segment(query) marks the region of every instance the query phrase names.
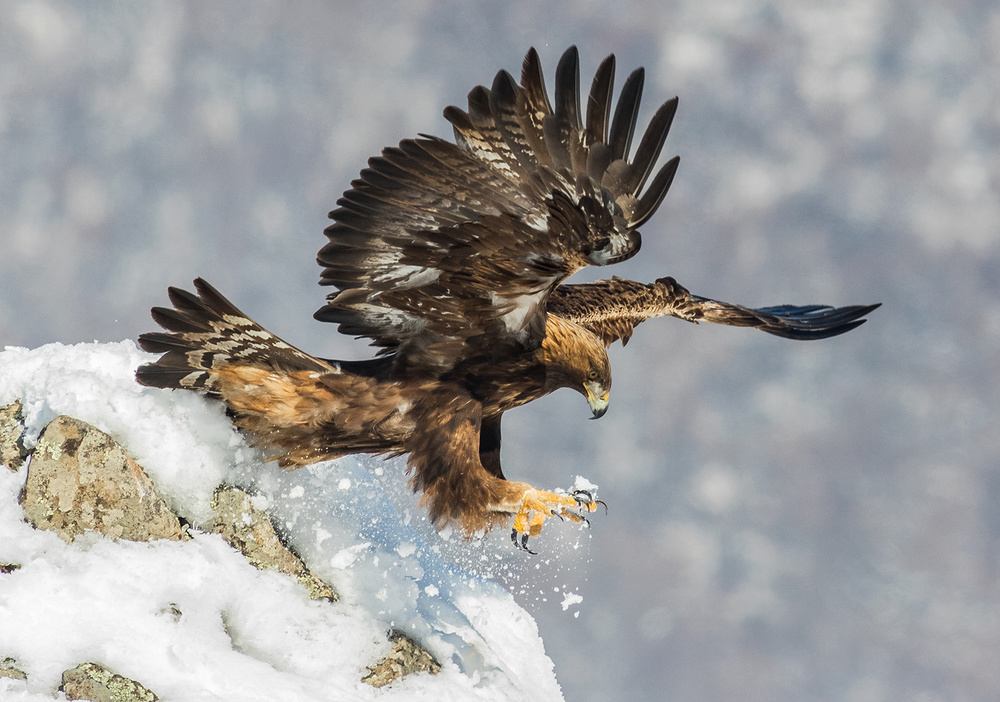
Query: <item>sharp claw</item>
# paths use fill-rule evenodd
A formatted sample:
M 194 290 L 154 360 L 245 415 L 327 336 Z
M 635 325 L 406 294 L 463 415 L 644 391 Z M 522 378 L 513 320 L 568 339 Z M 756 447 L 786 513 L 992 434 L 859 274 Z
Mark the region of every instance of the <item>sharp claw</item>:
M 596 509 L 596 505 L 600 505 L 604 507 L 606 515 L 608 510 L 607 504 L 601 500 L 595 500 L 592 493 L 588 490 L 582 489 L 572 491 L 571 495 L 577 502 L 579 506 L 588 508 L 588 511 L 592 511 Z
M 538 555 L 526 546 L 529 538 L 529 533 L 521 534 L 520 541 L 518 538 L 518 533 L 516 529 L 512 529 L 511 536 L 512 543 L 519 549 L 524 551 L 532 555 Z
M 535 551 L 530 550 L 527 546 L 529 535 L 527 532 L 522 535 L 521 542 L 520 546 L 523 550 L 532 555 L 537 555 Z

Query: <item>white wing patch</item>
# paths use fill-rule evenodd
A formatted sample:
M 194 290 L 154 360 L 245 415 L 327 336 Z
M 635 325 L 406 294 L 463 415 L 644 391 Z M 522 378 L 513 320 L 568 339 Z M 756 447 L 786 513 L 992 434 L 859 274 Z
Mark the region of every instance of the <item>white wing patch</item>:
M 535 230 L 543 233 L 548 231 L 548 215 L 542 213 L 534 212 L 523 218 L 525 224 Z
M 500 316 L 507 330 L 513 334 L 520 335 L 528 325 L 528 321 L 537 311 L 548 290 L 546 287 L 532 294 L 518 296 L 514 298 L 506 298 L 495 293 L 491 294 L 491 300 L 494 306 L 501 309 L 510 308 Z
M 394 283 L 394 287 L 400 289 L 407 289 L 419 287 L 436 281 L 441 276 L 441 271 L 435 268 L 407 265 L 393 269 L 374 278 L 376 283 Z

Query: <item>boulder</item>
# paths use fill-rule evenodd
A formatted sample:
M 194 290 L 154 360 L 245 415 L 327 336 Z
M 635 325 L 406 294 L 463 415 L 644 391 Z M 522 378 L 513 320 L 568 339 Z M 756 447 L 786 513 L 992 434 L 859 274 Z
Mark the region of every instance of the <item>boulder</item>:
M 18 668 L 16 660 L 8 657 L 0 661 L 0 678 L 9 678 L 17 680 L 26 680 L 27 676 L 23 671 Z
M 182 538 L 181 523 L 167 506 L 142 468 L 108 435 L 83 421 L 60 415 L 46 426 L 33 452 L 22 497 L 22 504 L 28 521 L 37 528 L 57 531 L 60 537 L 68 542 L 89 529 L 111 538 L 141 541 Z
M 361 680 L 375 687 L 383 687 L 406 675 L 426 671 L 435 676 L 440 670 L 441 666 L 426 649 L 405 634 L 399 631 L 393 631 L 389 636 L 389 641 L 393 642 L 393 648 L 389 655 L 373 667 L 368 668 L 369 674 Z
M 160 698 L 139 683 L 112 672 L 100 665 L 88 662 L 66 671 L 62 674 L 62 684 L 59 689 L 65 693 L 67 700 L 89 700 L 93 702 L 155 702 Z
M 212 532 L 220 534 L 225 541 L 245 555 L 252 565 L 262 570 L 273 569 L 296 578 L 307 590 L 312 599 L 338 600 L 338 595 L 332 588 L 308 570 L 303 561 L 282 543 L 267 514 L 253 505 L 251 496 L 236 487 L 220 487 L 215 494 L 211 503 L 216 515 L 210 528 Z
M 22 403 L 16 401 L 0 408 L 0 463 L 7 466 L 11 471 L 17 471 L 23 464 L 30 452 L 24 445 L 23 438 L 25 428 L 23 422 Z

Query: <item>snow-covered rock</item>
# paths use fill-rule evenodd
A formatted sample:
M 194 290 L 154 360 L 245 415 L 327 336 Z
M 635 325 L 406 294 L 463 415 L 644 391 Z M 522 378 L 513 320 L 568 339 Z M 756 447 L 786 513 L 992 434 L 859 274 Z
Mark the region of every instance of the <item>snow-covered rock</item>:
M 89 700 L 94 702 L 158 702 L 159 698 L 155 694 L 138 683 L 116 674 L 97 664 L 91 663 L 84 663 L 69 670 L 65 671 L 62 677 L 62 684 L 60 688 L 70 700 Z
M 23 463 L 28 453 L 23 444 L 22 437 L 24 430 L 22 419 L 22 408 L 19 400 L 4 406 L 0 406 L 0 464 L 6 465 L 12 471 L 18 470 Z
M 128 341 L 115 344 L 50 345 L 31 350 L 10 347 L 0 354 L 0 407 L 20 400 L 27 449 L 35 446 L 44 427 L 60 414 L 86 421 L 114 438 L 147 473 L 172 511 L 194 526 L 190 541 L 118 542 L 88 531 L 67 544 L 52 532 L 31 528 L 18 501 L 30 463 L 16 471 L 0 470 L 0 563 L 21 565 L 0 574 L 0 659 L 11 657 L 28 679 L 0 678 L 0 696 L 5 700 L 52 700 L 64 672 L 87 660 L 141 683 L 163 700 L 326 700 L 330 699 L 555 700 L 563 698 L 533 620 L 500 586 L 446 563 L 419 533 L 407 526 L 382 488 L 356 459 L 348 458 L 288 473 L 262 461 L 228 422 L 220 405 L 188 392 L 146 389 L 133 382 L 134 367 L 149 358 Z M 212 498 L 218 485 L 247 487 L 255 509 L 266 510 L 286 541 L 317 576 L 335 585 L 341 601 L 313 600 L 297 580 L 275 571 L 258 571 L 218 535 L 206 533 L 213 522 Z M 442 665 L 439 675 L 410 675 L 378 690 L 361 681 L 371 668 L 394 652 L 390 631 L 400 631 L 425 647 Z
M 180 539 L 182 534 L 180 521 L 167 507 L 149 478 L 121 446 L 105 433 L 78 419 L 61 415 L 47 425 L 34 449 L 21 501 L 28 521 L 37 528 L 55 530 L 67 543 L 86 531 L 96 531 L 108 537 L 140 541 L 148 541 L 161 538 Z
M 307 589 L 311 598 L 335 601 L 340 598 L 333 589 L 313 574 L 296 554 L 291 552 L 279 538 L 267 513 L 253 506 L 253 497 L 236 487 L 223 487 L 216 491 L 213 501 L 216 516 L 211 526 L 211 532 L 220 534 L 225 541 L 245 555 L 254 566 L 262 570 L 273 569 L 293 577 Z

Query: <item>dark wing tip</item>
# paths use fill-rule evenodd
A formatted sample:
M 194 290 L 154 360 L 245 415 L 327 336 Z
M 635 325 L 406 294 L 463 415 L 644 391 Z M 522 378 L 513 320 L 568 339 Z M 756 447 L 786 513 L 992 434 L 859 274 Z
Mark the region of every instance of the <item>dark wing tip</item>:
M 512 75 L 506 70 L 500 70 L 495 76 L 490 91 L 490 99 L 506 105 L 515 105 L 516 101 L 518 87 L 516 82 Z
M 609 135 L 608 143 L 612 150 L 614 159 L 626 159 L 631 146 L 644 84 L 645 71 L 641 67 L 636 69 L 629 75 L 624 84 L 616 107 Z
M 588 99 L 586 114 L 586 129 L 591 143 L 606 145 L 609 122 L 616 62 L 614 54 L 610 54 L 601 63 L 594 77 Z
M 675 156 L 666 163 L 657 173 L 647 190 L 640 198 L 629 222 L 630 227 L 638 228 L 644 224 L 652 217 L 665 197 L 671 186 L 680 162 L 680 156 Z
M 663 146 L 668 134 L 679 103 L 678 97 L 674 97 L 661 105 L 657 110 L 647 127 L 633 158 L 633 166 L 630 179 L 626 186 L 626 190 L 637 196 L 645 184 L 647 179 L 660 155 Z
M 795 340 L 815 340 L 829 338 L 849 332 L 867 321 L 866 316 L 879 307 L 881 303 L 870 305 L 859 305 L 836 308 L 825 306 L 783 306 L 757 309 L 762 316 L 760 329 L 772 335 Z

